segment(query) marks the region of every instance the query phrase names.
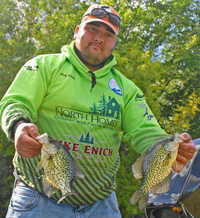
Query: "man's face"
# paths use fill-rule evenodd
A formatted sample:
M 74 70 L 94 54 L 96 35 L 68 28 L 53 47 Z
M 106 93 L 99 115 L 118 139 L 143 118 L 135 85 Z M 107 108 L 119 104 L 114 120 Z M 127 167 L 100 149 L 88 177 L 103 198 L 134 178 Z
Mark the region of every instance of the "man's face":
M 114 32 L 109 26 L 103 23 L 99 22 L 93 22 L 89 23 L 83 23 L 80 25 L 76 27 L 75 34 L 75 38 L 76 40 L 75 45 L 75 49 L 76 53 L 82 62 L 92 71 L 99 69 L 104 66 L 105 63 L 109 57 L 112 53 L 114 49 L 116 42 L 117 35 Z

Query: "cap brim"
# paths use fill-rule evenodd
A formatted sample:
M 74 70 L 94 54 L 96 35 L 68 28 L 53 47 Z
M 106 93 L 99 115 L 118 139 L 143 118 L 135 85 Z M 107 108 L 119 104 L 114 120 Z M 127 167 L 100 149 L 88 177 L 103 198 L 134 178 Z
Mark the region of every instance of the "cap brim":
M 114 31 L 116 35 L 118 35 L 119 29 L 119 28 L 120 27 L 116 26 L 109 21 L 99 18 L 93 17 L 91 18 L 90 16 L 88 20 L 87 17 L 87 15 L 82 21 L 82 23 L 88 23 L 98 21 L 96 22 L 101 22 L 107 25 Z

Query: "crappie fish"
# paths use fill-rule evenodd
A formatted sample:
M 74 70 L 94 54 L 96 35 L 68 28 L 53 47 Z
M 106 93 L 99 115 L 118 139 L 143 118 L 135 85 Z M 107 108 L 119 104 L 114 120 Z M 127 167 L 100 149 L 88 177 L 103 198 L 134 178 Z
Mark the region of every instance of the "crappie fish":
M 76 195 L 76 193 L 72 192 L 72 183 L 75 178 L 83 178 L 84 174 L 79 166 L 75 161 L 66 147 L 61 143 L 48 136 L 46 132 L 42 135 L 36 137 L 36 141 L 42 144 L 41 153 L 41 160 L 37 167 L 38 172 L 42 167 L 44 170 L 44 175 L 42 175 L 43 185 L 43 191 L 47 197 L 51 197 L 51 193 L 55 193 L 56 191 L 61 190 L 62 196 L 57 203 L 59 204 L 63 199 L 69 195 Z
M 148 196 L 150 189 L 153 194 L 162 194 L 168 191 L 170 186 L 172 173 L 172 165 L 176 160 L 176 156 L 177 158 L 179 144 L 184 141 L 183 136 L 176 134 L 168 138 L 161 140 L 156 143 L 145 153 L 139 158 L 136 161 L 132 166 L 133 175 L 137 179 L 143 178 L 142 184 L 138 190 L 134 193 L 129 202 L 132 205 L 136 204 L 140 197 L 138 207 L 141 211 L 145 209 L 148 198 Z

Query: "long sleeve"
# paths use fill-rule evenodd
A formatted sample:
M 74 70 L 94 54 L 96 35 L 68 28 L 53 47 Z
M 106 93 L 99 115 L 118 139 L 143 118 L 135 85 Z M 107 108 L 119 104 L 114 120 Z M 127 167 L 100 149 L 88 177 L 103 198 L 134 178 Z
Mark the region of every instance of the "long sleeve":
M 120 77 L 115 73 L 116 77 L 115 78 L 122 90 L 123 100 L 124 98 L 124 104 L 122 108 L 122 129 L 124 133 L 124 138 L 131 138 L 131 147 L 136 151 L 142 154 L 146 151 L 156 142 L 162 139 L 169 137 L 169 136 L 159 125 L 156 119 L 151 110 L 147 104 L 145 97 L 141 90 L 131 81 L 121 75 Z
M 1 125 L 8 138 L 12 141 L 13 139 L 13 135 L 12 131 L 13 127 L 18 121 L 23 120 L 27 122 L 33 122 L 33 123 L 37 121 L 37 111 L 46 95 L 49 83 L 50 84 L 53 73 L 57 70 L 58 66 L 56 64 L 51 62 L 52 56 L 47 56 L 39 56 L 27 62 L 21 69 L 17 75 L 15 79 L 2 99 L 0 103 L 0 113 Z
M 135 90 L 135 91 L 129 94 L 126 100 L 126 105 L 124 110 L 124 114 L 123 121 L 125 135 L 123 136 L 126 138 L 131 137 L 131 146 L 138 152 L 142 154 L 143 153 L 147 150 L 156 142 L 164 138 L 169 137 L 169 136 L 159 125 L 157 121 L 149 107 L 146 102 L 143 93 L 138 89 Z

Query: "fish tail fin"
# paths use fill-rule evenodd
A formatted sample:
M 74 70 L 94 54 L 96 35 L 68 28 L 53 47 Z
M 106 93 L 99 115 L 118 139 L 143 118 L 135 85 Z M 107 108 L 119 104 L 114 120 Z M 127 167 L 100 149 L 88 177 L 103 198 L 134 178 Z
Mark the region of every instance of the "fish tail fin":
M 141 195 L 140 202 L 139 200 L 138 207 L 140 210 L 144 210 L 146 206 L 148 199 L 148 195 L 145 196 Z
M 69 195 L 77 195 L 77 193 L 72 192 L 68 192 L 66 193 L 61 197 L 57 203 L 58 204 L 65 198 Z
M 139 199 L 141 195 L 139 192 L 139 188 L 138 190 L 134 192 L 134 193 L 129 201 L 130 204 L 132 205 L 136 204 Z

